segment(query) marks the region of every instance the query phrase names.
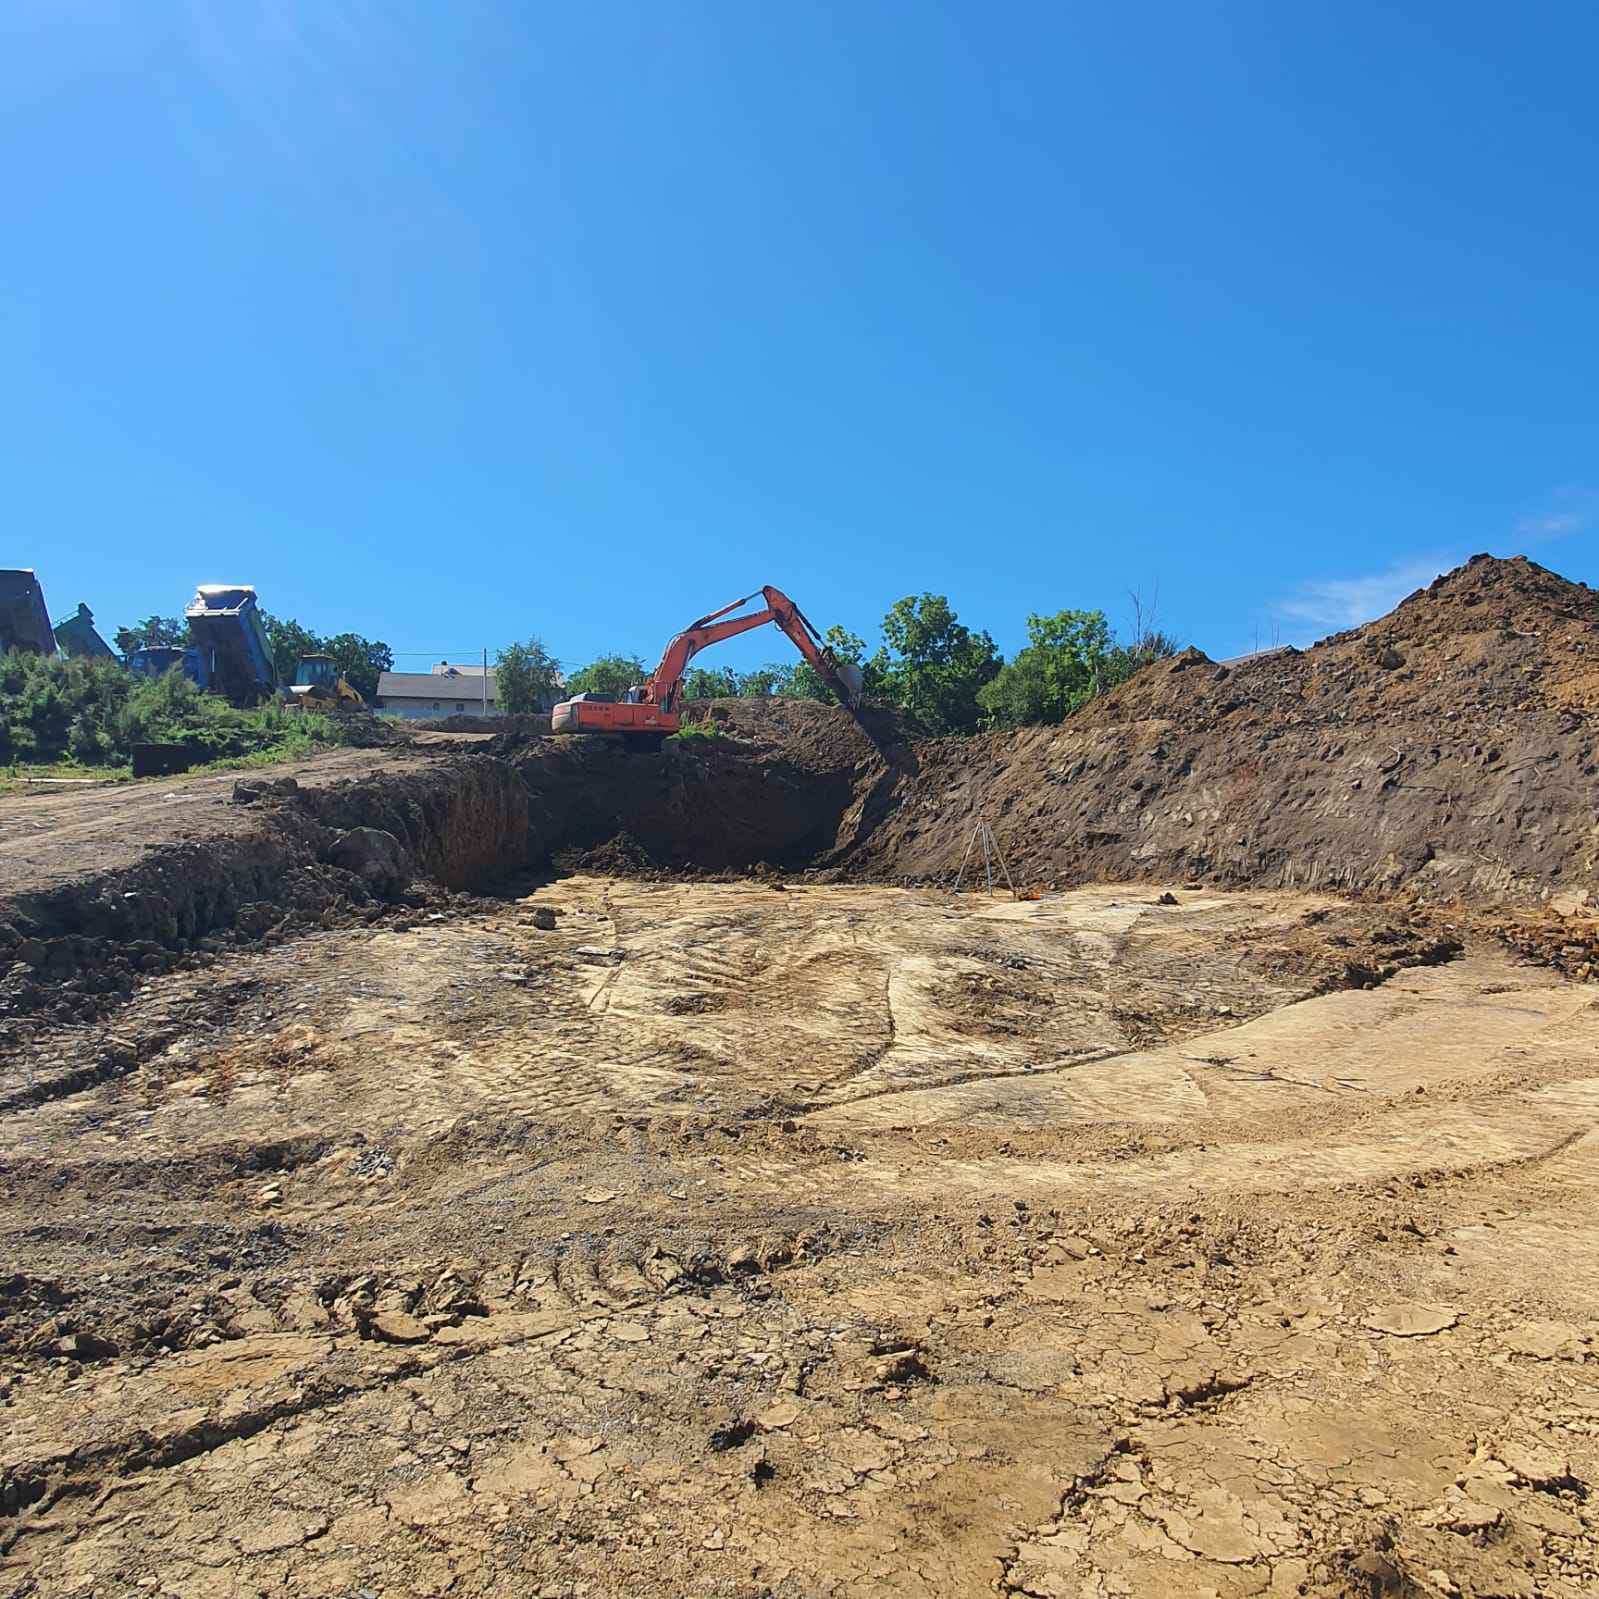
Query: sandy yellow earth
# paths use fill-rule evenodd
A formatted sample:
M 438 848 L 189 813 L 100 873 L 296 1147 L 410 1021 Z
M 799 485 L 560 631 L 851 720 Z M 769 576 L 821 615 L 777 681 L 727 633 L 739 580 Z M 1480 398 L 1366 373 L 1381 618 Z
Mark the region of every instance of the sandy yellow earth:
M 152 980 L 105 1026 L 56 1025 L 0 1071 L 0 1595 L 589 1596 L 1580 1595 L 1599 1579 L 1599 1022 L 1593 989 L 1370 911 L 1306 895 L 1096 887 L 1022 903 L 894 889 L 572 878 L 405 929 L 330 932 Z M 73 1068 L 112 1036 L 117 1070 L 87 1079 Z

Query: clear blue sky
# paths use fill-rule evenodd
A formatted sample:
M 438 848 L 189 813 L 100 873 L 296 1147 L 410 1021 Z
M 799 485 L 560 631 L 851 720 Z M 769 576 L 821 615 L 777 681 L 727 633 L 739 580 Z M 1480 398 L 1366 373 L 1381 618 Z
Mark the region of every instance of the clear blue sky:
M 85 599 L 104 626 L 181 607 L 199 580 L 253 581 L 273 612 L 385 638 L 414 665 L 537 633 L 568 663 L 617 646 L 650 656 L 680 623 L 767 580 L 868 637 L 893 599 L 932 589 L 1013 650 L 1029 610 L 1103 606 L 1125 627 L 1127 589 L 1160 587 L 1160 622 L 1217 655 L 1347 626 L 1474 550 L 1521 551 L 1572 576 L 1599 582 L 1599 95 L 1599 11 L 1590 3 L 982 3 L 715 0 L 9 0 L 0 10 L 0 364 L 0 564 L 36 566 L 57 617 Z M 733 665 L 785 655 L 774 634 L 725 647 Z

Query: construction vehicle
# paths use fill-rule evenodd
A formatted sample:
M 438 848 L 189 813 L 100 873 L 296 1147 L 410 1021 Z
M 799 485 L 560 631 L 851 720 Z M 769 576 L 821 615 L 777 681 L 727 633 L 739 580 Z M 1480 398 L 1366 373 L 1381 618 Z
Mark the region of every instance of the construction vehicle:
M 310 654 L 301 657 L 296 671 L 294 683 L 284 691 L 288 703 L 303 708 L 357 710 L 365 708 L 365 699 L 341 673 L 334 658 L 325 654 Z
M 144 677 L 158 677 L 171 670 L 179 670 L 202 691 L 209 688 L 209 675 L 205 652 L 196 647 L 162 646 L 143 646 L 129 652 L 125 660 L 126 668 L 134 675 Z
M 16 650 L 51 656 L 56 654 L 56 643 L 41 588 L 32 569 L 0 569 L 0 651 Z
M 85 603 L 80 602 L 74 615 L 55 624 L 53 629 L 57 645 L 61 652 L 68 657 L 117 661 L 116 653 L 99 634 L 95 627 L 93 614 Z
M 552 732 L 618 734 L 627 749 L 658 752 L 665 737 L 679 730 L 683 678 L 690 659 L 705 647 L 770 622 L 781 629 L 846 708 L 861 722 L 862 673 L 852 664 L 839 661 L 794 602 L 777 589 L 767 585 L 757 592 L 765 607 L 740 616 L 729 615 L 758 597 L 750 594 L 695 621 L 671 639 L 648 683 L 628 689 L 620 699 L 611 695 L 584 693 L 555 705 L 552 714 Z
M 201 650 L 210 686 L 237 706 L 252 707 L 277 696 L 278 679 L 254 587 L 237 584 L 201 585 L 185 613 L 193 646 Z

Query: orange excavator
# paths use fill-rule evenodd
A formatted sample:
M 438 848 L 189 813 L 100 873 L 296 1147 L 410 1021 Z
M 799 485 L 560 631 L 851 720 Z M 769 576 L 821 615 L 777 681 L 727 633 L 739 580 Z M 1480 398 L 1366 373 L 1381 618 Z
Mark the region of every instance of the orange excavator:
M 552 732 L 619 734 L 625 747 L 637 751 L 658 751 L 665 737 L 679 730 L 684 673 L 693 656 L 708 646 L 767 623 L 774 623 L 791 639 L 806 660 L 856 719 L 860 721 L 862 675 L 855 665 L 839 661 L 795 603 L 775 587 L 765 586 L 756 594 L 747 595 L 690 624 L 670 640 L 649 682 L 626 691 L 621 697 L 586 692 L 556 705 L 552 713 Z M 741 615 L 730 615 L 759 597 L 764 608 Z

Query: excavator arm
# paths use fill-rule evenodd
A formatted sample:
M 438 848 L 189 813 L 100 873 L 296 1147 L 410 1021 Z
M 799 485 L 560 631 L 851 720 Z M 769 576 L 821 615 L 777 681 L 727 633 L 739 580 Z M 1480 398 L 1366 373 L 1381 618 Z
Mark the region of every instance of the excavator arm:
M 795 603 L 775 587 L 767 586 L 691 623 L 671 639 L 648 683 L 633 691 L 621 702 L 583 695 L 555 706 L 551 724 L 554 732 L 617 732 L 637 747 L 657 747 L 661 738 L 678 729 L 684 676 L 689 662 L 702 650 L 725 639 L 771 622 L 780 628 L 852 715 L 861 722 L 861 676 L 858 667 L 839 661 Z M 759 598 L 764 602 L 762 608 L 739 615 L 732 614 Z
M 691 624 L 669 642 L 647 688 L 647 700 L 669 711 L 677 711 L 687 664 L 699 651 L 722 640 L 771 622 L 779 627 L 838 697 L 852 712 L 858 707 L 861 687 L 858 669 L 838 661 L 797 605 L 777 588 L 766 586 L 758 591 L 765 608 L 739 616 L 728 615 L 757 598 L 752 593 Z

